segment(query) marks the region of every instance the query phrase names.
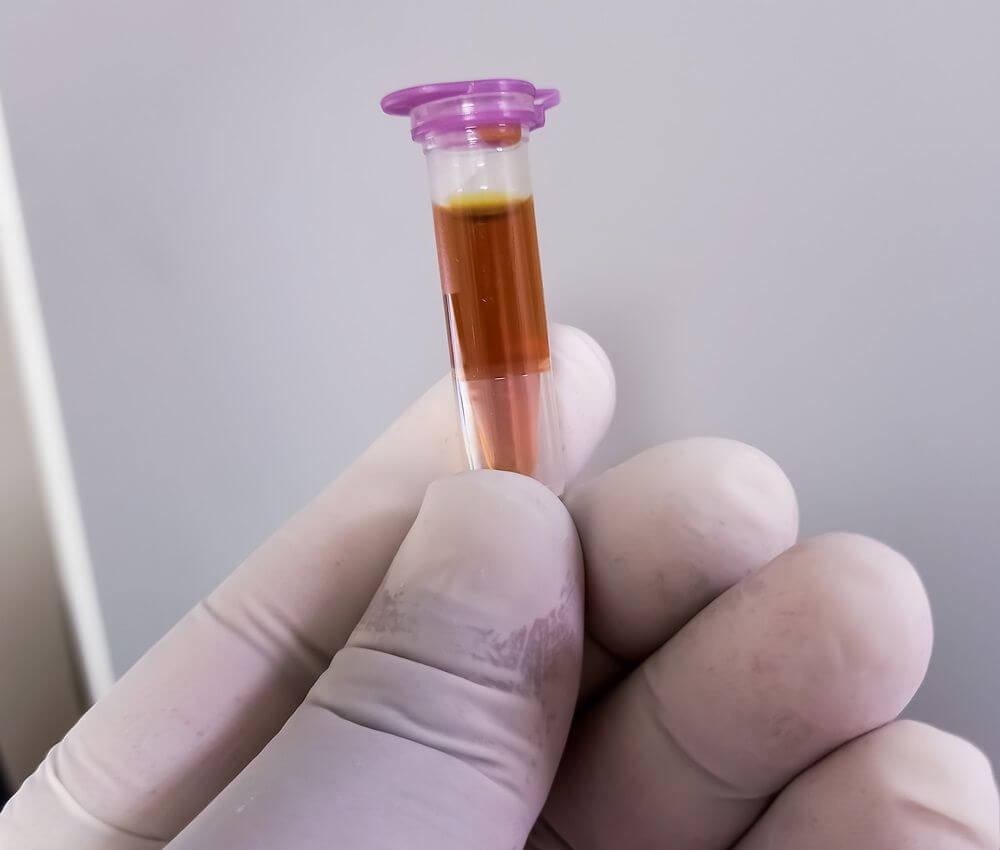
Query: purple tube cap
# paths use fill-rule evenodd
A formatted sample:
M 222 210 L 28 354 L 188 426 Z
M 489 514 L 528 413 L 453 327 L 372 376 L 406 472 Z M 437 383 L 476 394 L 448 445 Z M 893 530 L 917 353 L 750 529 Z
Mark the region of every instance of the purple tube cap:
M 557 89 L 539 88 L 524 80 L 505 78 L 486 79 L 438 83 L 412 87 L 395 91 L 382 98 L 381 107 L 386 114 L 408 116 L 411 120 L 411 134 L 414 140 L 421 141 L 429 135 L 473 128 L 486 125 L 519 124 L 532 130 L 544 125 L 546 110 L 558 104 L 561 98 Z

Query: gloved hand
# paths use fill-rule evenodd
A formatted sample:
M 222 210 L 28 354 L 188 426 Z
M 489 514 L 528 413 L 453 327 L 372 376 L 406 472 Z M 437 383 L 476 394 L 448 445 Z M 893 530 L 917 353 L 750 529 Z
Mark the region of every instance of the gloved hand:
M 746 445 L 715 439 L 686 440 L 653 448 L 568 493 L 564 504 L 533 480 L 507 473 L 477 472 L 442 478 L 463 466 L 450 387 L 444 380 L 419 401 L 336 482 L 268 541 L 145 655 L 66 736 L 0 815 L 0 848 L 89 850 L 307 848 L 363 850 L 579 850 L 734 847 L 743 850 L 849 850 L 997 848 L 998 796 L 986 758 L 964 741 L 920 723 L 895 721 L 924 676 L 931 643 L 931 619 L 922 585 L 905 558 L 873 540 L 847 534 L 825 535 L 796 545 L 797 505 L 790 484 L 772 460 Z M 553 351 L 569 470 L 578 473 L 608 425 L 614 402 L 613 375 L 601 350 L 579 330 L 555 328 Z

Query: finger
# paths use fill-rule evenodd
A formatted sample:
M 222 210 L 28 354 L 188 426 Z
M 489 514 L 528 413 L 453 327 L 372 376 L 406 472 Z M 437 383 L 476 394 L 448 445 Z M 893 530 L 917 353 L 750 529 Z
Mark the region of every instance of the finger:
M 733 440 L 698 438 L 668 443 L 642 453 L 569 492 L 566 501 L 581 536 L 587 572 L 587 644 L 585 649 L 583 694 L 607 684 L 619 668 L 627 668 L 657 648 L 718 595 L 792 545 L 797 535 L 798 513 L 794 489 L 777 464 L 761 451 Z
M 171 837 L 246 765 L 284 723 L 355 626 L 413 520 L 429 482 L 464 466 L 451 380 L 442 380 L 410 408 L 352 467 L 272 537 L 143 657 L 99 704 L 89 711 L 19 791 L 20 824 L 6 810 L 0 816 L 0 841 L 16 831 L 49 836 L 15 846 L 68 846 L 106 850 L 157 847 Z M 614 405 L 614 381 L 608 361 L 595 342 L 577 329 L 554 326 L 550 335 L 568 470 L 579 471 L 607 428 Z
M 820 536 L 794 547 L 714 601 L 577 723 L 545 813 L 548 823 L 575 850 L 647 848 L 668 841 L 676 848 L 727 848 L 756 818 L 770 797 L 793 776 L 842 743 L 894 718 L 910 700 L 925 672 L 931 646 L 931 623 L 926 595 L 914 570 L 899 554 L 874 541 L 850 534 Z
M 780 795 L 737 846 L 735 850 L 879 850 L 904 847 L 908 850 L 996 850 L 1000 845 L 1000 808 L 996 784 L 987 758 L 968 742 L 924 724 L 900 720 L 845 745 L 795 779 Z
M 406 848 L 413 850 L 508 850 L 521 847 L 549 789 L 575 704 L 582 647 L 582 562 L 576 532 L 563 505 L 537 481 L 507 473 L 484 472 L 463 475 L 433 484 L 414 525 L 379 590 L 351 638 L 279 735 L 170 845 L 171 850 L 214 848 Z

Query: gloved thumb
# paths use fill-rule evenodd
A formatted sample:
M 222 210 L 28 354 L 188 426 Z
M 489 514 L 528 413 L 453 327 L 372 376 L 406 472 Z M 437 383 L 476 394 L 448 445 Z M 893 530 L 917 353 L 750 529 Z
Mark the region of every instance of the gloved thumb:
M 351 848 L 355 850 L 510 850 L 522 847 L 544 801 L 565 742 L 576 697 L 582 647 L 582 564 L 576 532 L 561 502 L 536 481 L 509 473 L 474 471 L 432 484 L 419 514 L 362 621 L 286 726 L 245 770 L 168 846 L 177 850 L 213 848 Z

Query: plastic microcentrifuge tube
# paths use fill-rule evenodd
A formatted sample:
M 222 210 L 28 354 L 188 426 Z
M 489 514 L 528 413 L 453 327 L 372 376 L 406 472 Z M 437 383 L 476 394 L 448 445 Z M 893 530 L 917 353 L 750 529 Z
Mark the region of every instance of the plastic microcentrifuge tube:
M 471 468 L 504 469 L 535 477 L 559 495 L 565 486 L 562 446 L 552 373 L 527 148 L 530 132 L 544 125 L 545 111 L 559 102 L 559 92 L 514 79 L 490 79 L 418 86 L 390 93 L 380 103 L 386 114 L 410 116 L 412 138 L 423 146 L 429 170 L 434 222 L 451 360 L 463 435 Z

